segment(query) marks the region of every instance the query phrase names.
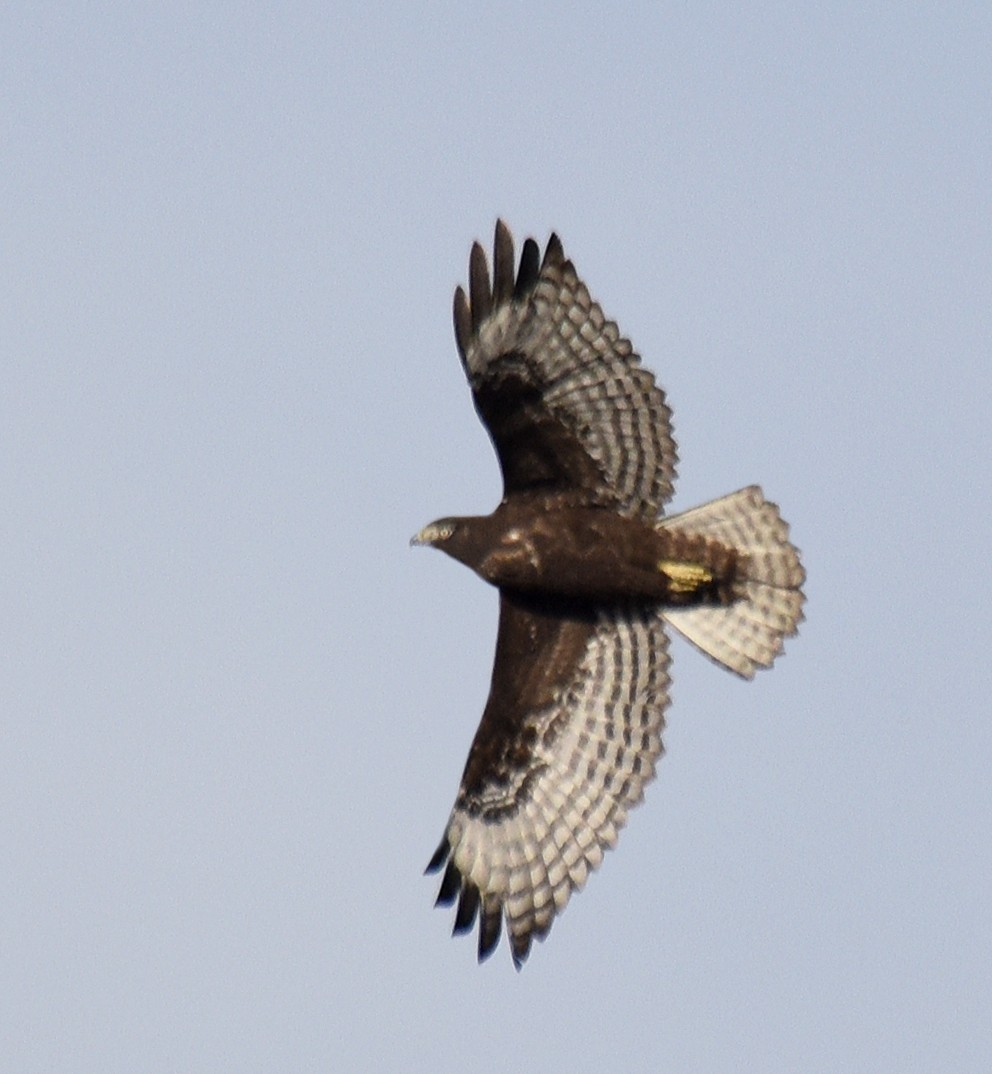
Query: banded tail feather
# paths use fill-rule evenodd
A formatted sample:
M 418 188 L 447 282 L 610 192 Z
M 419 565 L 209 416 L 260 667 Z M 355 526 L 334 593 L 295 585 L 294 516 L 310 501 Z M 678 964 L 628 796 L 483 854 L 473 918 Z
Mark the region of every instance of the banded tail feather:
M 683 636 L 713 660 L 744 678 L 751 679 L 759 668 L 770 666 L 783 647 L 785 638 L 794 635 L 802 618 L 803 593 L 801 589 L 805 576 L 797 550 L 789 540 L 789 529 L 775 505 L 766 500 L 759 486 L 751 486 L 691 510 L 658 521 L 659 528 L 702 537 L 737 550 L 738 563 L 734 591 L 736 599 L 728 605 L 700 605 L 666 610 L 662 616 Z

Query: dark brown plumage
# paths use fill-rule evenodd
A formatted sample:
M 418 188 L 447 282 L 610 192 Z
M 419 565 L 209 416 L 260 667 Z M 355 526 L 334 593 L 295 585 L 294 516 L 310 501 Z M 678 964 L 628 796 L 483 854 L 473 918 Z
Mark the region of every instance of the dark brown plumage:
M 802 617 L 804 572 L 776 508 L 754 486 L 677 516 L 659 518 L 674 488 L 676 453 L 665 396 L 614 323 L 605 318 L 552 234 L 542 260 L 533 239 L 526 240 L 516 275 L 512 237 L 501 221 L 496 226 L 492 282 L 484 252 L 476 242 L 470 256 L 469 294 L 455 290 L 455 336 L 477 410 L 493 441 L 503 474 L 504 497 L 490 517 L 442 519 L 425 528 L 413 541 L 439 547 L 500 589 L 500 617 L 491 689 L 448 825 L 428 870 L 445 869 L 437 904 L 457 904 L 454 932 L 467 932 L 479 918 L 479 960 L 493 951 L 506 920 L 514 962 L 518 967 L 615 840 L 629 809 L 639 801 L 659 759 L 669 676 L 665 624 L 669 622 L 709 656 L 745 678 L 770 665 Z

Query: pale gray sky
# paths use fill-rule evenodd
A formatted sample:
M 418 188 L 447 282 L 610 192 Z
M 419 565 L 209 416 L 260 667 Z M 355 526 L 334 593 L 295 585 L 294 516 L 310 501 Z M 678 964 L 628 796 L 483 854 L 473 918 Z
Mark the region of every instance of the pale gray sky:
M 12 4 L 0 13 L 0 348 L 0 1070 L 89 1072 L 437 1070 L 986 1072 L 992 1059 L 992 722 L 989 717 L 992 298 L 992 14 L 987 4 L 531 5 Z M 498 468 L 463 381 L 450 330 L 451 291 L 500 214 L 520 240 L 556 229 L 583 277 L 669 393 L 681 453 L 677 510 L 755 481 L 781 504 L 809 568 L 807 622 L 773 672 L 742 684 L 677 642 L 666 759 L 615 850 L 518 976 L 504 946 L 480 969 L 421 873 L 441 833 L 489 684 L 497 596 L 445 556 L 407 548 L 408 536 L 438 514 L 488 512 L 499 497 Z

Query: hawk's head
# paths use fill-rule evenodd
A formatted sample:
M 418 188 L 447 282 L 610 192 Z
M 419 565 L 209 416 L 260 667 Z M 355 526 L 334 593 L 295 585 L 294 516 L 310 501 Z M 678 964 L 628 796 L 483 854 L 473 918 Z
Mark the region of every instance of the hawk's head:
M 425 545 L 435 547 L 479 573 L 485 557 L 491 546 L 493 525 L 492 516 L 473 517 L 446 517 L 430 523 L 411 539 L 411 545 Z

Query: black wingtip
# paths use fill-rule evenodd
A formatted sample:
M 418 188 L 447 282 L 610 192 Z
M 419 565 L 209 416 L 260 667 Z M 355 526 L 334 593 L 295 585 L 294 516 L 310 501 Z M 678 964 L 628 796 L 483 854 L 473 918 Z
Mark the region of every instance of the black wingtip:
M 461 357 L 464 361 L 472 336 L 472 319 L 468 299 L 463 288 L 458 286 L 455 292 L 453 306 L 453 317 L 456 342 Z
M 478 962 L 483 962 L 489 957 L 498 945 L 502 928 L 502 907 L 498 901 L 488 904 L 485 900 L 480 910 L 479 936 L 478 949 Z
M 531 936 L 529 933 L 523 936 L 511 935 L 511 953 L 515 969 L 520 972 L 530 952 L 531 944 Z
M 451 849 L 445 834 L 425 869 L 425 875 L 436 873 L 446 861 Z
M 519 298 L 531 291 L 537 283 L 540 272 L 540 252 L 537 243 L 531 238 L 527 238 L 522 248 L 521 259 L 514 291 L 514 297 Z
M 512 234 L 501 219 L 496 222 L 494 242 L 493 285 L 494 306 L 498 307 L 512 298 L 514 286 L 514 248 Z
M 464 934 L 472 929 L 480 904 L 480 895 L 478 887 L 470 881 L 466 881 L 462 888 L 452 932 L 453 936 Z
M 472 247 L 470 256 L 469 289 L 472 327 L 475 332 L 492 311 L 492 292 L 486 255 L 481 245 L 476 241 Z
M 550 265 L 556 265 L 561 264 L 564 260 L 564 253 L 562 244 L 557 234 L 552 232 L 547 244 L 542 265 L 542 269 Z
M 434 906 L 451 906 L 461 891 L 461 876 L 453 860 L 448 863 Z

